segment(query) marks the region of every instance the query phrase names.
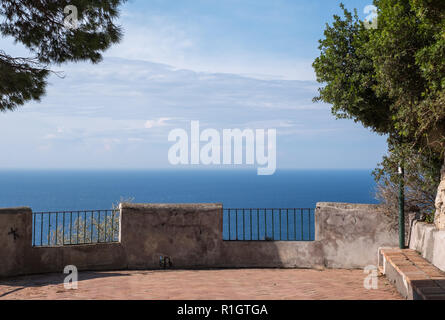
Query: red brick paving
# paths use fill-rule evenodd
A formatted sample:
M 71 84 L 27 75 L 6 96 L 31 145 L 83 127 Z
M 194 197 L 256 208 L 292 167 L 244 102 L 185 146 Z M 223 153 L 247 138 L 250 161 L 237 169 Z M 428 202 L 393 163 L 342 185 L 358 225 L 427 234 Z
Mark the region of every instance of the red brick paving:
M 257 299 L 272 300 L 394 300 L 402 299 L 393 286 L 389 284 L 384 277 L 379 277 L 379 290 L 366 290 L 362 284 L 366 275 L 362 270 L 325 270 L 321 271 L 313 270 L 287 269 L 244 269 L 240 270 L 165 271 L 127 271 L 105 272 L 79 272 L 78 290 L 65 290 L 63 284 L 64 274 L 56 274 L 29 276 L 0 280 L 0 299 L 82 299 L 123 299 L 166 300 L 173 299 L 196 300 L 253 300 Z

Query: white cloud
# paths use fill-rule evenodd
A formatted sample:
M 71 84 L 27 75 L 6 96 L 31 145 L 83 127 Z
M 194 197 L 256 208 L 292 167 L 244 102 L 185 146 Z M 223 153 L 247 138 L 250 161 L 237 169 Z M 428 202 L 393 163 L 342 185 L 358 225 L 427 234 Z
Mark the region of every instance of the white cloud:
M 298 167 L 300 162 L 289 155 L 296 150 L 318 146 L 322 150 L 336 141 L 367 140 L 367 149 L 372 148 L 372 144 L 384 140 L 374 136 L 351 122 L 337 122 L 330 113 L 329 106 L 312 104 L 311 99 L 316 93 L 316 83 L 308 81 L 261 80 L 233 74 L 206 73 L 175 69 L 167 65 L 140 61 L 107 58 L 99 65 L 80 64 L 64 66 L 66 79 L 51 77 L 47 96 L 43 98 L 41 103 L 31 103 L 13 113 L 0 114 L 0 135 L 12 138 L 0 140 L 0 149 L 10 156 L 0 158 L 0 167 L 14 166 L 33 167 L 168 167 L 167 153 L 170 146 L 166 139 L 171 125 L 188 130 L 191 120 L 199 120 L 202 128 L 214 128 L 218 130 L 234 128 L 277 128 L 279 151 L 282 158 L 279 162 Z M 317 156 L 320 161 L 329 161 L 331 155 Z M 367 159 L 367 163 L 380 160 L 378 154 L 375 159 Z
M 152 120 L 148 120 L 146 121 L 144 126 L 146 129 L 150 129 L 158 127 L 162 127 L 167 125 L 167 121 L 171 120 L 171 118 L 160 118 L 158 119 Z
M 203 38 L 202 26 L 195 25 L 190 21 L 185 22 L 168 16 L 152 15 L 146 12 L 142 13 L 128 12 L 122 17 L 121 22 L 125 31 L 125 36 L 121 43 L 114 46 L 105 53 L 105 57 L 113 57 L 136 60 L 151 61 L 170 65 L 177 69 L 190 69 L 200 72 L 237 74 L 257 79 L 268 80 L 278 79 L 283 80 L 315 80 L 315 74 L 312 66 L 313 58 L 278 58 L 274 55 L 253 51 L 246 48 L 239 50 L 227 46 L 222 50 L 209 54 L 208 46 L 212 43 L 207 39 Z M 234 47 L 243 46 L 242 43 L 233 43 Z
M 145 139 L 137 138 L 128 138 L 127 140 L 130 142 L 143 142 L 144 140 Z
M 125 31 L 125 36 L 122 42 L 110 49 L 106 54 L 108 57 L 117 57 L 136 60 L 154 61 L 168 64 L 180 67 L 187 65 L 187 57 L 192 53 L 195 41 L 191 35 L 184 26 L 180 27 L 166 17 L 158 16 L 150 16 L 145 14 L 142 18 L 135 14 L 122 18 Z M 143 23 L 134 23 L 135 19 L 143 20 Z
M 57 68 L 65 71 L 66 78 L 51 77 L 46 96 L 41 103 L 30 103 L 17 111 L 0 114 L 0 136 L 9 138 L 0 140 L 0 150 L 9 157 L 0 157 L 0 167 L 122 167 L 166 167 L 167 163 L 167 136 L 171 124 L 188 130 L 191 120 L 199 120 L 203 128 L 278 128 L 279 162 L 291 167 L 307 166 L 333 167 L 332 159 L 358 158 L 364 154 L 369 154 L 360 166 L 373 167 L 380 157 L 379 153 L 385 149 L 384 137 L 377 137 L 354 123 L 347 121 L 338 122 L 332 117 L 328 105 L 311 103 L 319 84 L 315 82 L 310 59 L 297 57 L 298 52 L 289 53 L 283 48 L 276 50 L 266 41 L 266 46 L 258 43 L 260 50 L 254 50 L 244 36 L 236 38 L 231 34 L 214 36 L 215 32 L 225 30 L 210 17 L 205 17 L 212 27 L 204 31 L 206 25 L 189 17 L 159 16 L 159 12 L 141 11 L 125 10 L 121 20 L 125 34 L 123 41 L 106 52 L 104 61 L 97 65 L 82 63 L 63 65 Z M 22 45 L 13 45 L 11 38 L 0 38 L 0 46 L 9 53 L 18 56 L 29 55 Z M 347 157 L 340 144 L 353 157 Z

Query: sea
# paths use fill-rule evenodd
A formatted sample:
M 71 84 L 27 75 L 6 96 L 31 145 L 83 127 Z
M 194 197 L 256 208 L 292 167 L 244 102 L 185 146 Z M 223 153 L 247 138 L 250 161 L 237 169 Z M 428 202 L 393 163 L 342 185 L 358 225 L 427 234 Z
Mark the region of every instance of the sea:
M 0 170 L 0 208 L 26 206 L 31 207 L 34 212 L 85 210 L 101 210 L 110 209 L 122 201 L 128 201 L 136 203 L 222 203 L 225 209 L 235 208 L 298 208 L 315 209 L 318 202 L 377 203 L 374 195 L 376 186 L 370 170 L 279 170 L 272 176 L 258 176 L 256 170 L 225 169 L 215 170 L 164 170 Z M 272 216 L 275 222 L 282 218 L 291 221 L 283 227 L 284 232 L 291 235 L 284 239 L 280 236 L 279 240 L 314 240 L 314 211 L 295 212 L 283 210 L 277 218 L 276 213 Z M 265 220 L 268 226 L 263 233 L 239 234 L 232 230 L 237 222 L 241 227 L 240 217 L 242 212 L 231 211 L 230 220 L 226 209 L 224 223 L 224 240 L 241 240 L 274 238 L 278 237 L 276 226 L 272 232 L 269 225 L 274 222 Z M 263 228 L 262 222 L 265 215 L 269 217 L 270 213 L 263 211 L 258 212 L 254 210 L 252 218 L 253 229 Z M 308 225 L 308 230 L 298 234 L 300 217 L 301 214 L 301 224 Z M 246 221 L 250 221 L 249 210 Z M 259 225 L 254 224 L 257 218 Z
M 125 200 L 131 200 L 136 203 L 223 203 L 225 208 L 315 208 L 317 202 L 377 203 L 374 195 L 376 186 L 370 170 L 278 170 L 273 176 L 258 176 L 256 170 L 236 170 L 222 169 L 220 170 L 6 170 L 0 171 L 0 207 L 29 206 L 35 211 L 91 210 L 112 208 L 112 204 Z

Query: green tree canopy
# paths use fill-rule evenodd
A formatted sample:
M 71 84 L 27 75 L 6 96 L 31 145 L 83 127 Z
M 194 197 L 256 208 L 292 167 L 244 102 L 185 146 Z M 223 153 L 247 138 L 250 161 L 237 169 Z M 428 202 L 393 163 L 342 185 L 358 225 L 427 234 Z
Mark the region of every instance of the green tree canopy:
M 50 65 L 68 62 L 89 61 L 97 64 L 102 58 L 102 53 L 113 44 L 119 42 L 122 36 L 122 29 L 114 23 L 119 14 L 119 6 L 127 0 L 73 0 L 69 1 L 57 0 L 9 0 L 0 2 L 0 14 L 3 18 L 0 24 L 0 33 L 4 36 L 11 36 L 15 42 L 24 45 L 30 52 L 30 57 L 12 57 L 0 49 L 0 111 L 12 110 L 31 100 L 38 100 L 45 94 L 46 80 L 50 72 Z
M 378 133 L 388 135 L 388 154 L 375 172 L 376 180 L 392 188 L 399 178 L 396 167 L 404 161 L 407 171 L 408 183 L 417 195 L 430 194 L 422 199 L 432 199 L 440 179 L 440 169 L 444 157 L 445 135 L 445 0 L 375 0 L 374 4 L 378 10 L 377 28 L 369 28 L 359 20 L 357 12 L 351 13 L 342 5 L 344 16 L 335 16 L 332 24 L 325 27 L 324 38 L 320 40 L 320 55 L 313 64 L 318 80 L 324 86 L 319 89 L 319 94 L 314 100 L 332 104 L 332 112 L 339 118 L 351 118 Z M 434 207 L 434 200 L 426 206 Z
M 371 55 L 366 51 L 364 46 L 369 40 L 369 34 L 356 14 L 352 14 L 341 5 L 344 12 L 344 19 L 336 14 L 332 26 L 327 24 L 324 33 L 325 38 L 320 41 L 320 55 L 313 64 L 317 77 L 317 81 L 325 85 L 319 89 L 319 95 L 313 101 L 321 101 L 332 104 L 332 113 L 338 118 L 348 118 L 361 123 L 366 127 L 376 132 L 383 134 L 392 132 L 394 126 L 390 108 L 392 103 L 388 96 L 377 95 L 374 88 L 377 86 L 376 73 Z
M 375 2 L 379 9 L 378 30 L 371 32 L 368 50 L 373 58 L 379 84 L 377 88 L 378 92 L 389 95 L 394 101 L 392 111 L 398 133 L 421 149 L 431 147 L 442 152 L 444 147 L 445 137 L 445 2 L 428 0 L 379 0 Z
M 326 26 L 325 38 L 319 41 L 321 54 L 315 61 L 313 65 L 316 72 L 318 81 L 324 84 L 315 100 L 332 103 L 335 116 L 351 118 L 379 133 L 389 134 L 390 139 L 401 139 L 406 144 L 418 149 L 433 148 L 438 152 L 443 152 L 445 134 L 445 2 L 434 0 L 375 0 L 374 4 L 378 9 L 378 24 L 376 29 L 366 29 L 356 14 L 352 14 L 342 6 L 345 18 L 334 16 L 334 24 Z

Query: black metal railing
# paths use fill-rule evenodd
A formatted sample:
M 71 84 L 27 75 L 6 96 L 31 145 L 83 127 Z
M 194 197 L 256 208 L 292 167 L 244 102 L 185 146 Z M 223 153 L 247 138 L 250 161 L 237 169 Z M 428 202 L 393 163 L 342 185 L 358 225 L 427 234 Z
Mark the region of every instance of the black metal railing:
M 119 242 L 120 211 L 116 210 L 95 210 L 73 211 L 45 212 L 39 212 L 33 213 L 32 234 L 32 245 L 36 247 L 44 247 L 87 244 Z
M 286 208 L 282 209 L 278 208 L 270 209 L 244 208 L 238 209 L 223 209 L 223 240 L 228 241 L 313 241 L 315 238 L 315 218 L 313 209 L 299 208 Z

